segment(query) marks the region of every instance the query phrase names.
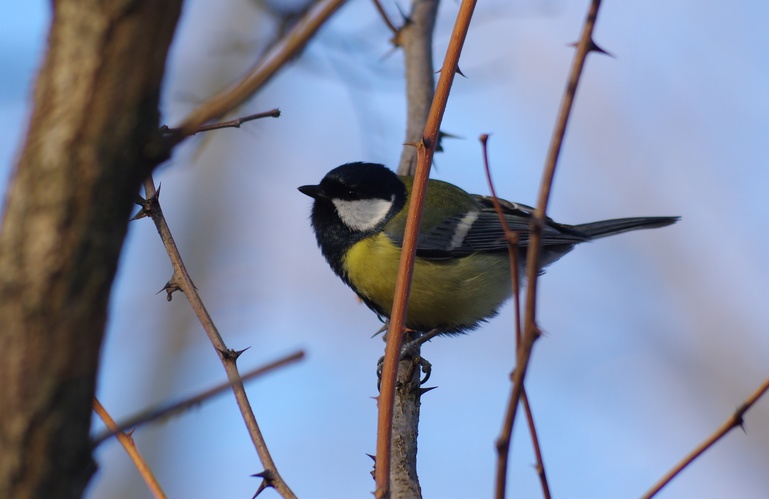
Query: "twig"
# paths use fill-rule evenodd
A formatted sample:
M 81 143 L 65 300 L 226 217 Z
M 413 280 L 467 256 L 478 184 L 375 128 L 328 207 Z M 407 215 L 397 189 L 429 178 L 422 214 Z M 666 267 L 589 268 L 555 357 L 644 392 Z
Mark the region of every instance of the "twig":
M 343 4 L 345 0 L 321 0 L 303 15 L 288 33 L 280 40 L 261 58 L 241 81 L 228 89 L 212 97 L 188 115 L 186 119 L 179 125 L 181 138 L 191 135 L 204 124 L 212 120 L 218 119 L 250 98 L 256 90 L 262 87 L 285 64 L 297 55 L 317 31 L 339 7 Z
M 376 488 L 375 497 L 380 498 L 390 497 L 390 457 L 395 383 L 404 327 L 407 305 L 416 250 L 416 241 L 419 229 L 425 192 L 435 145 L 437 141 L 440 124 L 446 105 L 451 86 L 456 70 L 461 49 L 464 42 L 475 5 L 475 0 L 462 0 L 446 54 L 435 94 L 422 138 L 417 144 L 418 157 L 416 173 L 413 185 L 399 268 L 382 373 L 382 387 L 379 398 L 376 469 L 375 470 Z
M 647 492 L 642 497 L 642 499 L 649 499 L 653 497 L 691 463 L 734 428 L 742 427 L 744 423 L 743 419 L 745 414 L 755 403 L 760 398 L 769 390 L 769 378 L 767 378 L 759 388 L 729 417 L 725 423 L 681 461 L 664 476 Z
M 156 478 L 136 447 L 132 437 L 118 428 L 115 422 L 106 410 L 96 398 L 93 398 L 92 406 L 95 412 L 102 420 L 110 431 L 114 433 L 121 444 L 124 448 L 155 498 L 161 499 L 165 499 L 166 496 Z
M 439 4 L 438 0 L 412 0 L 412 9 L 408 17 L 401 12 L 403 25 L 391 40 L 394 46 L 402 48 L 404 57 L 407 111 L 406 142 L 414 144 L 420 141 L 424 131 L 434 93 L 435 81 L 432 55 L 433 33 Z M 420 383 L 420 370 L 416 363 L 421 357 L 421 343 L 414 341 L 408 358 L 401 359 L 398 365 L 392 425 L 390 465 L 390 492 L 393 497 L 417 498 L 422 496 L 417 471 L 417 440 L 422 390 Z M 416 161 L 401 162 L 397 170 L 401 175 L 413 175 Z M 416 152 L 414 146 L 406 144 L 401 155 L 415 158 Z M 378 0 L 374 0 L 377 6 L 382 8 Z
M 480 138 L 482 145 L 484 167 L 491 195 L 492 202 L 502 225 L 508 245 L 508 252 L 510 263 L 513 294 L 514 296 L 516 350 L 520 348 L 521 336 L 520 295 L 520 283 L 518 261 L 518 245 L 519 239 L 518 234 L 510 229 L 505 218 L 504 213 L 492 180 L 488 156 L 488 134 L 483 134 Z M 551 496 L 540 445 L 528 397 L 524 387 L 522 391 L 522 400 L 534 451 L 537 462 L 536 469 L 545 499 L 550 499 Z M 500 446 L 498 450 L 501 460 L 508 461 L 509 446 Z M 503 439 L 510 440 L 510 435 L 505 435 Z
M 537 463 L 535 469 L 540 480 L 540 483 L 544 499 L 551 499 L 551 495 L 548 482 L 540 445 L 533 417 L 533 413 L 531 409 L 530 404 L 525 387 L 522 390 L 521 400 L 523 405 L 526 418 L 532 440 L 532 443 Z
M 114 428 L 108 427 L 107 431 L 93 439 L 94 448 L 105 440 L 121 432 L 131 429 L 132 430 L 141 425 L 184 412 L 191 407 L 199 405 L 208 399 L 223 392 L 232 387 L 232 383 L 225 382 L 186 399 L 170 404 L 166 404 L 145 410 L 121 423 Z M 242 375 L 239 380 L 245 382 L 290 363 L 298 361 L 304 357 L 304 351 L 299 351 L 268 364 L 254 369 Z
M 145 182 L 146 200 L 142 202 L 143 211 L 152 218 L 164 244 L 174 269 L 173 276 L 167 287 L 180 289 L 184 293 L 217 352 L 224 367 L 249 434 L 264 468 L 264 480 L 285 498 L 295 498 L 295 495 L 281 477 L 273 461 L 257 423 L 251 407 L 236 365 L 237 358 L 243 351 L 232 350 L 227 347 L 206 309 L 188 273 L 163 215 L 159 200 L 159 191 L 157 191 L 151 175 Z
M 281 116 L 281 111 L 277 108 L 272 110 L 241 117 L 231 120 L 201 126 L 196 130 L 192 132 L 192 135 L 202 132 L 226 128 L 239 128 L 244 123 L 258 119 L 272 117 L 276 118 Z M 162 134 L 176 136 L 181 134 L 182 130 L 181 128 L 177 128 L 161 127 L 160 131 Z
M 547 206 L 557 163 L 577 88 L 587 55 L 595 45 L 592 40 L 592 34 L 601 0 L 592 0 L 583 28 L 567 86 L 561 106 L 545 164 L 537 207 L 532 218 L 531 236 L 527 254 L 527 288 L 524 333 L 521 344 L 517 352 L 516 366 L 513 376 L 513 387 L 497 448 L 509 447 L 512 440 L 512 432 L 518 405 L 523 389 L 525 376 L 533 346 L 540 333 L 536 321 L 536 296 L 541 246 L 541 239 Z M 496 475 L 495 498 L 501 499 L 505 498 L 507 467 L 507 461 L 500 452 Z

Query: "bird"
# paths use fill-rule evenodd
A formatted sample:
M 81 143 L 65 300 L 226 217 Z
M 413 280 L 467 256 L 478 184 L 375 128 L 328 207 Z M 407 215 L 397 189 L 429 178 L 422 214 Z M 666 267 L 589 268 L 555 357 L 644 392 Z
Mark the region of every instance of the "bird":
M 499 308 L 511 297 L 513 292 L 507 239 L 491 197 L 470 194 L 451 183 L 429 179 L 417 243 L 412 283 L 405 324 L 408 329 L 434 336 L 459 334 L 475 329 L 498 313 Z M 298 191 L 314 199 L 310 219 L 320 250 L 334 273 L 356 293 L 360 299 L 384 321 L 390 317 L 413 180 L 410 176 L 399 176 L 381 164 L 354 161 L 330 170 L 318 184 L 298 187 Z M 633 230 L 669 226 L 680 219 L 675 216 L 657 216 L 614 219 L 576 225 L 560 224 L 546 217 L 542 234 L 540 271 L 572 250 L 577 244 Z M 530 238 L 534 207 L 499 199 L 507 225 L 518 237 L 520 275 L 524 275 L 526 253 Z

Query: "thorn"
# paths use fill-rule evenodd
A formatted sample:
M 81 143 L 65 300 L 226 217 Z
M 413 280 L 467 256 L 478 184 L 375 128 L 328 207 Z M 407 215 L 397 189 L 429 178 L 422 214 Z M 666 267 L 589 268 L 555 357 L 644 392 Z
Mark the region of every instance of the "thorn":
M 419 390 L 420 396 L 423 395 L 428 392 L 437 388 L 437 386 L 431 386 L 433 387 L 420 388 Z
M 263 479 L 260 485 L 255 493 L 251 498 L 254 499 L 264 490 L 269 487 L 273 487 L 274 475 L 271 470 L 263 470 L 265 471 L 251 475 L 253 477 L 261 478 Z
M 149 216 L 147 211 L 143 208 L 142 208 L 128 221 L 134 221 Z
M 370 337 L 373 338 L 384 332 L 388 330 L 389 326 L 389 322 L 386 322 Z
M 370 472 L 371 475 L 375 480 L 376 476 L 376 456 L 371 454 L 365 454 L 368 456 L 372 459 L 373 463 L 372 468 Z
M 389 50 L 380 58 L 380 62 L 382 62 L 389 58 L 389 57 L 397 51 L 400 46 L 397 41 L 395 37 L 394 37 L 390 39 L 390 41 L 393 45 L 393 47 Z
M 407 142 L 402 144 L 402 145 L 407 146 L 409 146 L 417 148 L 419 147 L 420 142 Z
M 145 199 L 138 195 L 136 196 L 135 203 L 141 206 L 141 210 L 130 220 L 136 220 L 147 216 L 151 216 L 160 212 L 159 198 L 161 185 L 159 184 L 154 194 L 148 198 Z
M 396 2 L 396 7 L 398 10 L 402 18 L 403 25 L 405 26 L 410 24 L 413 22 L 411 18 L 406 14 L 402 8 L 399 3 Z M 402 26 L 401 29 L 403 28 Z
M 588 52 L 596 52 L 613 58 L 617 58 L 613 54 L 607 51 L 595 43 L 595 41 L 591 38 L 588 45 Z M 578 42 L 573 43 L 567 45 L 573 47 L 577 47 Z
M 132 429 L 125 431 L 124 434 L 130 438 L 132 438 L 133 435 L 136 429 L 137 428 L 132 428 Z
M 162 293 L 160 292 L 166 291 L 167 295 L 167 301 L 172 301 L 172 294 L 177 291 L 184 292 L 179 285 L 175 275 L 165 284 L 163 288 L 156 293 L 157 294 Z
M 461 76 L 465 78 L 467 78 L 466 76 L 461 70 L 458 65 L 457 66 L 454 71 L 455 74 L 459 74 Z M 434 72 L 434 74 L 438 74 L 441 73 L 442 69 L 442 67 Z
M 543 334 L 542 330 L 540 329 L 539 325 L 535 324 L 534 327 L 534 338 L 532 339 L 536 340 L 540 338 Z
M 252 497 L 252 499 L 256 499 L 262 491 L 263 491 L 268 487 L 267 482 L 263 480 L 255 493 Z
M 246 348 L 246 349 L 238 351 L 231 349 L 222 350 L 218 350 L 221 356 L 225 360 L 232 361 L 236 361 L 241 354 L 250 347 Z
M 595 43 L 593 39 L 591 37 L 590 42 L 590 44 L 588 50 L 591 52 L 596 52 L 614 58 L 616 58 L 613 54 L 607 51 Z
M 251 348 L 250 346 L 240 350 L 230 350 L 231 355 L 235 358 L 233 359 L 236 360 L 240 357 L 240 355 Z
M 446 132 L 440 131 L 439 132 L 439 138 L 443 138 L 458 139 L 463 139 L 463 141 L 465 137 Z
M 436 152 L 443 152 L 444 150 L 442 144 L 443 138 L 455 139 L 464 139 L 464 137 L 445 132 L 439 130 L 437 144 L 436 148 Z

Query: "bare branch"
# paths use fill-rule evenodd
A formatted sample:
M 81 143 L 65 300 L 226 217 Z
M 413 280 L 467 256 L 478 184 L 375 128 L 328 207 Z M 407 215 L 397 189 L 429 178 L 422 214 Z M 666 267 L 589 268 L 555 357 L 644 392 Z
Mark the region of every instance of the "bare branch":
M 588 54 L 594 45 L 592 41 L 592 34 L 601 0 L 592 0 L 583 28 L 567 86 L 561 106 L 545 164 L 537 207 L 532 218 L 531 237 L 527 255 L 527 290 L 524 334 L 517 352 L 516 368 L 513 374 L 513 387 L 498 446 L 510 446 L 511 438 L 505 441 L 503 437 L 512 433 L 519 400 L 523 391 L 523 384 L 533 345 L 540 333 L 536 321 L 536 296 L 541 246 L 541 238 L 547 206 L 557 163 L 580 77 Z M 502 499 L 506 496 L 507 460 L 498 459 L 496 477 L 495 498 Z
M 236 365 L 237 358 L 242 352 L 229 349 L 225 344 L 196 289 L 188 273 L 163 215 L 158 195 L 151 175 L 144 183 L 147 200 L 143 203 L 144 211 L 153 219 L 174 268 L 173 282 L 186 296 L 220 358 L 225 369 L 239 408 L 249 433 L 266 473 L 265 478 L 284 498 L 296 498 L 294 494 L 279 474 L 259 428 L 249 401 Z
M 654 496 L 697 458 L 733 429 L 739 427 L 743 427 L 743 419 L 745 414 L 755 403 L 759 399 L 769 390 L 769 378 L 767 378 L 759 388 L 729 417 L 725 423 L 681 461 L 655 484 L 651 489 L 642 496 L 642 499 L 649 499 Z
M 114 421 L 106 410 L 98 400 L 94 397 L 93 402 L 93 409 L 106 425 L 113 433 L 124 448 L 142 477 L 147 484 L 154 497 L 158 499 L 164 499 L 167 497 L 163 491 L 158 481 L 136 447 L 132 437 L 120 430 Z
M 510 229 L 505 218 L 504 213 L 492 180 L 488 156 L 488 135 L 484 134 L 480 138 L 482 145 L 485 172 L 491 195 L 491 199 L 498 216 L 508 242 L 508 256 L 509 254 L 514 304 L 515 329 L 516 349 L 520 348 L 521 336 L 520 291 L 518 234 Z M 539 476 L 544 498 L 549 499 L 551 497 L 539 440 L 527 394 L 524 388 L 522 392 L 522 399 L 533 447 L 537 461 L 536 469 Z M 506 469 L 509 452 L 509 445 L 500 445 L 499 442 L 509 442 L 511 438 L 512 427 L 504 428 L 502 436 L 498 440 L 497 450 L 499 461 L 503 462 Z
M 214 96 L 192 112 L 179 126 L 181 130 L 180 137 L 185 137 L 192 134 L 207 122 L 220 118 L 244 102 L 276 74 L 279 69 L 299 53 L 317 31 L 344 2 L 344 0 L 320 0 L 294 25 L 292 29 L 261 58 L 242 80 L 228 89 Z
M 422 139 L 435 91 L 435 72 L 433 68 L 433 33 L 439 2 L 438 0 L 415 0 L 413 4 L 412 12 L 397 34 L 395 44 L 403 48 L 406 80 L 407 116 L 405 143 L 408 146 L 403 148 L 397 172 L 402 175 L 415 175 L 417 150 L 416 146 Z
M 187 410 L 202 403 L 232 387 L 232 383 L 228 381 L 186 399 L 170 404 L 164 404 L 144 411 L 113 427 L 108 426 L 108 431 L 94 438 L 93 445 L 97 446 L 107 439 L 120 432 L 124 432 L 130 429 L 135 430 L 138 426 L 171 416 L 178 415 Z M 292 354 L 250 371 L 241 376 L 240 380 L 245 382 L 278 368 L 297 361 L 304 357 L 304 351 L 299 351 Z
M 390 462 L 392 431 L 393 407 L 397 370 L 402 342 L 406 312 L 416 250 L 416 243 L 430 168 L 435 146 L 437 142 L 440 125 L 458 63 L 459 56 L 464 42 L 475 5 L 475 0 L 464 0 L 461 5 L 444 61 L 435 95 L 422 137 L 417 145 L 418 157 L 416 174 L 413 184 L 398 273 L 393 308 L 391 315 L 382 374 L 382 388 L 379 398 L 376 468 L 375 472 L 376 486 L 375 496 L 379 498 L 390 497 Z
M 276 118 L 281 116 L 281 111 L 277 108 L 272 110 L 241 117 L 231 120 L 201 126 L 191 134 L 193 135 L 202 132 L 226 128 L 239 128 L 244 123 L 258 119 L 272 117 Z M 177 136 L 181 134 L 182 130 L 181 128 L 171 128 L 163 126 L 160 130 L 161 134 L 168 135 Z

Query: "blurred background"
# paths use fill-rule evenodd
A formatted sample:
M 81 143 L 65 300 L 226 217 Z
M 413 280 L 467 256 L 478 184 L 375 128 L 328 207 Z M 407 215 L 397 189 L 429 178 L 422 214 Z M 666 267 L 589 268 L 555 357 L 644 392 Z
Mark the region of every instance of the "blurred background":
M 527 382 L 552 491 L 555 497 L 637 497 L 716 428 L 769 374 L 767 228 L 769 89 L 769 2 L 604 2 L 594 40 L 615 57 L 592 55 L 587 62 L 557 174 L 549 214 L 559 222 L 576 223 L 623 216 L 681 215 L 683 221 L 670 228 L 632 233 L 581 246 L 550 269 L 540 282 L 539 321 L 546 334 L 536 345 Z M 307 359 L 247 385 L 255 412 L 281 474 L 300 497 L 369 498 L 376 423 L 376 360 L 384 353 L 377 319 L 329 269 L 318 250 L 308 220 L 311 200 L 296 191 L 341 163 L 362 160 L 396 166 L 404 136 L 405 111 L 401 53 L 390 50 L 390 34 L 369 1 L 357 0 L 346 5 L 297 59 L 234 116 L 280 108 L 283 116 L 195 136 L 157 171 L 164 211 L 193 279 L 230 348 L 250 348 L 238 362 L 243 371 L 303 348 Z M 479 3 L 459 66 L 467 77 L 455 80 L 442 129 L 463 139 L 446 140 L 431 175 L 486 195 L 478 135 L 490 132 L 490 158 L 498 194 L 508 199 L 534 204 L 549 139 L 588 2 L 498 0 Z M 118 421 L 150 405 L 192 394 L 226 379 L 221 364 L 182 294 L 167 302 L 160 290 L 173 272 L 153 224 L 147 218 L 131 224 L 113 294 L 97 397 Z M 466 336 L 433 340 L 422 351 L 433 364 L 432 391 L 423 398 L 419 448 L 420 477 L 425 498 L 491 497 L 496 456 L 494 446 L 510 391 L 509 374 L 513 366 L 512 308 L 508 306 L 486 326 Z M 168 67 L 161 122 L 172 126 L 210 95 L 238 79 L 276 34 L 278 13 L 301 8 L 302 1 L 189 0 L 180 23 Z M 136 442 L 170 497 L 248 498 L 260 483 L 249 475 L 262 471 L 231 394 L 226 394 L 180 417 L 136 430 Z M 7 4 L 0 19 L 0 182 L 3 192 L 26 127 L 33 80 L 43 53 L 50 15 L 48 1 Z M 659 498 L 764 498 L 769 487 L 769 400 L 763 399 L 746 416 L 744 432 L 735 430 L 669 485 Z M 110 440 L 97 449 L 98 470 L 88 491 L 91 498 L 142 498 L 150 495 L 120 445 Z M 521 418 L 515 432 L 508 482 L 510 497 L 541 497 L 531 445 Z M 458 5 L 447 0 L 441 7 L 435 38 L 435 61 L 442 60 Z M 397 20 L 396 3 L 384 0 L 384 8 Z

